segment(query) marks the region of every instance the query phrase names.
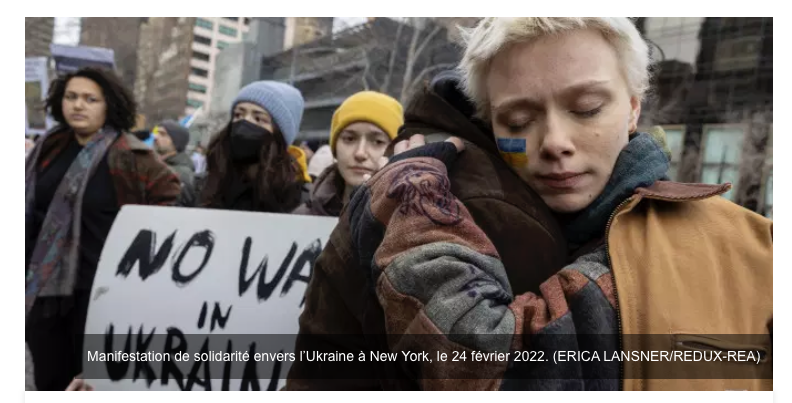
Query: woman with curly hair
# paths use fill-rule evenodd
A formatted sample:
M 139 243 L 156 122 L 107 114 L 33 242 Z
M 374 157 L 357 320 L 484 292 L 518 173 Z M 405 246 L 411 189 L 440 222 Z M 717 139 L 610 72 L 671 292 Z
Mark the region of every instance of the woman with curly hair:
M 35 365 L 34 374 L 37 390 L 64 390 L 81 370 L 82 345 L 90 291 L 103 245 L 112 224 L 121 207 L 127 204 L 170 205 L 175 203 L 180 192 L 179 180 L 156 156 L 153 151 L 128 132 L 135 125 L 136 107 L 133 98 L 113 72 L 87 67 L 56 79 L 52 85 L 46 101 L 47 110 L 59 125 L 37 142 L 26 162 L 25 182 L 26 256 L 26 339 Z

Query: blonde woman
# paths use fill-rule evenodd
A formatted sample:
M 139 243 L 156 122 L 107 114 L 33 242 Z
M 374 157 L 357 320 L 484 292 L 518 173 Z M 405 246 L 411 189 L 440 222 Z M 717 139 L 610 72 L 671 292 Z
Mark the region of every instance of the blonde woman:
M 335 290 L 342 305 L 325 298 L 316 312 L 304 312 L 300 336 L 307 340 L 339 332 L 340 313 L 324 324 L 319 312 L 329 316 L 328 306 L 365 306 L 356 316 L 365 332 L 361 340 L 347 341 L 346 347 L 399 351 L 437 351 L 449 360 L 370 365 L 368 371 L 406 380 L 398 386 L 431 389 L 530 390 L 772 390 L 772 273 L 773 251 L 772 222 L 720 197 L 731 185 L 680 184 L 667 181 L 668 159 L 659 143 L 651 135 L 635 131 L 649 80 L 648 46 L 627 18 L 523 18 L 486 18 L 465 35 L 467 43 L 461 66 L 466 92 L 476 105 L 477 115 L 489 125 L 502 157 L 553 213 L 570 248 L 569 263 L 545 281 L 538 292 L 514 293 L 498 250 L 451 191 L 447 170 L 469 170 L 468 175 L 489 175 L 477 166 L 451 166 L 464 147 L 460 140 L 424 145 L 420 137 L 396 144 L 397 157 L 355 193 L 332 241 L 319 259 L 307 301 L 348 284 L 369 287 L 370 296 L 349 289 Z M 752 365 L 732 367 L 716 364 L 693 368 L 689 363 L 612 359 L 617 352 L 677 352 L 694 349 L 717 350 L 725 348 L 755 352 Z M 554 361 L 555 351 L 599 351 L 599 359 Z M 331 269 L 350 262 L 361 270 L 359 279 L 348 272 Z M 510 359 L 471 360 L 471 353 L 482 353 L 490 357 L 508 353 Z M 532 271 L 532 260 L 526 259 L 517 270 Z M 448 361 L 464 350 L 467 360 Z M 513 242 L 531 242 L 516 235 Z

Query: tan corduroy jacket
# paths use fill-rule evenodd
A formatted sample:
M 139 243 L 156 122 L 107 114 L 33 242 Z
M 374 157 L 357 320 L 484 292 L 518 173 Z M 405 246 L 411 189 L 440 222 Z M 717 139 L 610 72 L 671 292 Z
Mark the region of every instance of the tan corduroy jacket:
M 723 362 L 709 379 L 687 379 L 677 372 L 673 379 L 660 379 L 668 370 L 667 364 L 648 361 L 624 361 L 624 390 L 772 390 L 773 244 L 772 221 L 717 196 L 728 190 L 729 186 L 658 182 L 648 189 L 641 189 L 617 209 L 612 218 L 607 233 L 608 247 L 617 291 L 623 350 L 670 351 L 720 351 Z M 727 361 L 730 351 L 733 358 L 746 357 L 749 351 L 762 357 L 759 361 Z M 688 365 L 674 368 L 695 370 Z

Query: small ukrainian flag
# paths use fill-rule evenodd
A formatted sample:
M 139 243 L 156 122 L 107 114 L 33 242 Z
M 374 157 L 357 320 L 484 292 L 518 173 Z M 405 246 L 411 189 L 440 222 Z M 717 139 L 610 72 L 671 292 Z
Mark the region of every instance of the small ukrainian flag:
M 503 159 L 512 166 L 524 166 L 528 161 L 526 143 L 526 139 L 512 138 L 497 138 L 497 145 Z

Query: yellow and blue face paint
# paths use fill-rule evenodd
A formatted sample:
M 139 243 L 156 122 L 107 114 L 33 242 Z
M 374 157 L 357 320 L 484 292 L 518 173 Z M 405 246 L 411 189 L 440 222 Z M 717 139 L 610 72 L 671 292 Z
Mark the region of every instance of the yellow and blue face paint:
M 513 167 L 521 167 L 527 165 L 528 161 L 526 142 L 526 139 L 514 138 L 496 138 L 498 148 L 502 157 L 507 163 Z

